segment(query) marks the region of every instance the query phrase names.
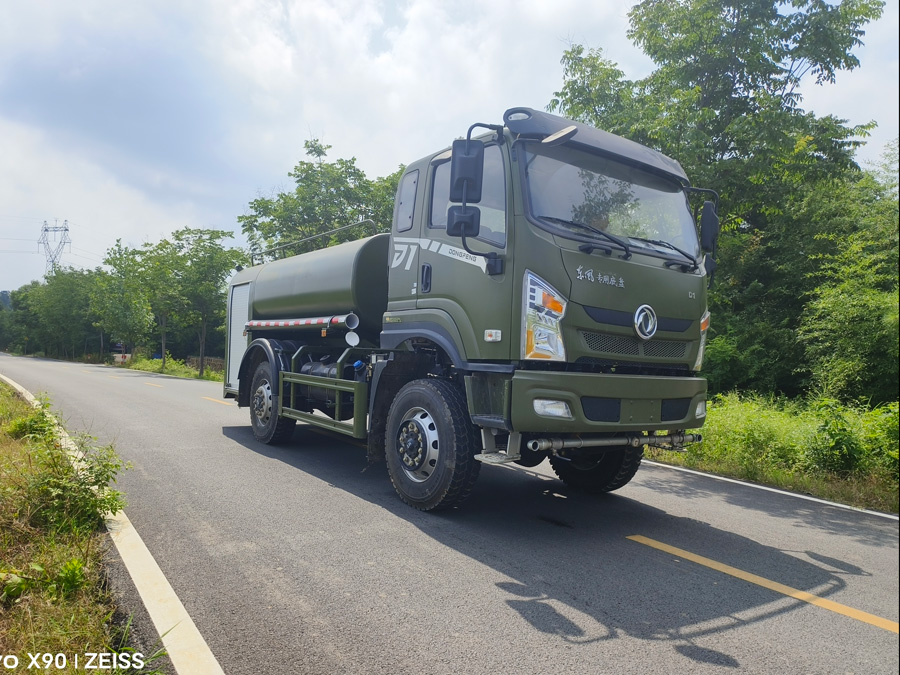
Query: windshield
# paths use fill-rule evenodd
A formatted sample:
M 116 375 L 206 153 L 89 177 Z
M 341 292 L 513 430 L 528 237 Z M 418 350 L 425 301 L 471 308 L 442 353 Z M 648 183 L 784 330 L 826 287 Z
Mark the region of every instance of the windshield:
M 561 147 L 530 145 L 526 152 L 526 179 L 532 215 L 547 228 L 557 234 L 581 240 L 620 241 L 645 253 L 649 250 L 667 257 L 699 257 L 699 247 L 695 227 L 685 195 L 678 183 L 607 158 Z

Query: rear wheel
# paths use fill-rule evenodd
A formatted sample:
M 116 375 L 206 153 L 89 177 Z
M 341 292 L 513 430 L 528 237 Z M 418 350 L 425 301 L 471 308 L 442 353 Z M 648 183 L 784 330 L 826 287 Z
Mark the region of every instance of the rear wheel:
M 464 396 L 450 381 L 429 378 L 412 381 L 401 388 L 391 405 L 386 428 L 386 460 L 391 481 L 402 500 L 413 507 L 424 511 L 450 508 L 460 503 L 469 495 L 480 470 L 480 464 L 474 457 L 476 445 L 474 431 L 469 419 Z
M 276 403 L 275 394 L 278 384 L 272 381 L 269 363 L 264 361 L 257 366 L 251 381 L 250 414 L 252 430 L 255 438 L 264 443 L 273 445 L 283 443 L 289 440 L 292 435 L 295 425 L 295 420 L 279 417 Z
M 555 456 L 550 457 L 550 463 L 558 477 L 569 486 L 592 493 L 601 493 L 613 491 L 626 485 L 635 475 L 640 465 L 643 454 L 643 447 L 621 449 L 607 451 L 595 456 L 574 458 L 570 460 Z

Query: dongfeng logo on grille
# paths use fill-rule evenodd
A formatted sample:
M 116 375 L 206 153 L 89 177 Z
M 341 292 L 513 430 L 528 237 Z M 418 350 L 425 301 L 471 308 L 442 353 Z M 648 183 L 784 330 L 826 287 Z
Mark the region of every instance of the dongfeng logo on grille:
M 634 317 L 634 328 L 639 338 L 646 340 L 652 338 L 656 331 L 658 325 L 657 316 L 651 306 L 647 305 L 642 305 L 636 311 Z

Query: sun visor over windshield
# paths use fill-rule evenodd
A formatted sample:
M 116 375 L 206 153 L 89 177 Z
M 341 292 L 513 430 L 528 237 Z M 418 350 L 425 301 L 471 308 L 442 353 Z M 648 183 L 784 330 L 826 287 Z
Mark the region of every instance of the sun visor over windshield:
M 568 145 L 585 147 L 619 157 L 631 163 L 637 163 L 654 172 L 663 172 L 671 176 L 684 185 L 689 185 L 689 181 L 681 165 L 675 160 L 663 154 L 624 138 L 580 123 L 547 113 L 523 107 L 508 109 L 504 114 L 504 123 L 513 134 L 526 138 L 542 139 L 573 124 L 579 129 Z

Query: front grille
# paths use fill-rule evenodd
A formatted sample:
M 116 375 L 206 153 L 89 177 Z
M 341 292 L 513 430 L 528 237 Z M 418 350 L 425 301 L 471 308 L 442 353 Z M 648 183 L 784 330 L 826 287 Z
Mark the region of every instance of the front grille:
M 682 342 L 661 340 L 651 340 L 643 344 L 643 352 L 645 356 L 663 358 L 670 358 L 675 359 L 684 357 L 686 352 L 686 343 Z
M 583 331 L 582 335 L 588 349 L 595 352 L 623 356 L 638 356 L 675 359 L 684 358 L 688 343 L 683 341 L 655 340 L 642 341 L 635 337 L 613 335 Z
M 627 375 L 638 375 L 662 377 L 687 377 L 691 375 L 689 365 L 682 363 L 663 363 L 639 362 L 589 357 L 579 357 L 576 362 L 576 366 L 583 368 L 587 372 L 611 373 Z
M 607 353 L 621 355 L 640 356 L 640 347 L 636 338 L 624 337 L 595 333 L 584 332 L 582 334 L 589 349 L 596 352 Z

